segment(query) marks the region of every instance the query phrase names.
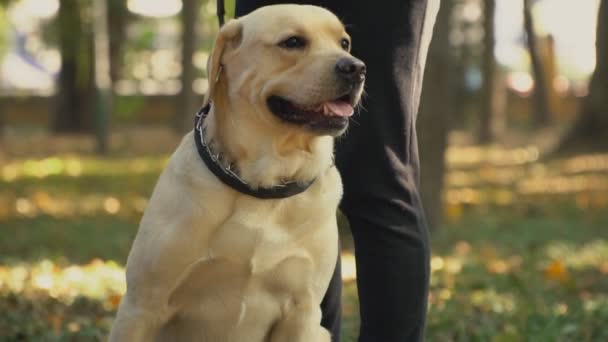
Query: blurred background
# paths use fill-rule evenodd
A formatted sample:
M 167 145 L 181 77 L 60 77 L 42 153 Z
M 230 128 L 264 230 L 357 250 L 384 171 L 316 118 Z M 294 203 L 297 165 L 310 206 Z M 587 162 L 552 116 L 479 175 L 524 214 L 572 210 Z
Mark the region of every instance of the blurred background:
M 431 285 L 427 340 L 431 341 L 608 341 L 608 168 L 608 0 L 443 0 L 428 61 L 418 125 L 422 163 L 422 191 L 432 234 Z M 105 339 L 125 286 L 123 268 L 142 213 L 157 178 L 169 156 L 190 126 L 207 87 L 206 61 L 217 27 L 215 0 L 0 0 L 0 341 L 96 341 Z M 352 242 L 347 228 L 341 228 L 345 290 L 344 341 L 355 341 L 359 324 Z M 225 1 L 229 17 L 235 2 Z

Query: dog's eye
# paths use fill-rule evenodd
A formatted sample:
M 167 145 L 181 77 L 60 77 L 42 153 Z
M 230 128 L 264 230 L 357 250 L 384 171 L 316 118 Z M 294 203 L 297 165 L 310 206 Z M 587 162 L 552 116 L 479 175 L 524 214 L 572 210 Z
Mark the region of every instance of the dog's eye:
M 288 38 L 279 43 L 279 46 L 283 48 L 290 49 L 301 49 L 305 47 L 307 43 L 305 39 L 297 36 L 292 36 Z
M 349 43 L 348 39 L 344 38 L 341 41 L 341 46 L 344 50 L 348 50 L 350 47 L 350 41 Z

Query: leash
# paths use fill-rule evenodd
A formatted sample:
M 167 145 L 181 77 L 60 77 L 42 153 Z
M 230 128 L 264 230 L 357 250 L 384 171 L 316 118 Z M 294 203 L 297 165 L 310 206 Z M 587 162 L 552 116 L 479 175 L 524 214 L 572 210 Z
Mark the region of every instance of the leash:
M 217 0 L 217 13 L 219 25 L 220 29 L 224 24 L 225 8 L 224 0 Z

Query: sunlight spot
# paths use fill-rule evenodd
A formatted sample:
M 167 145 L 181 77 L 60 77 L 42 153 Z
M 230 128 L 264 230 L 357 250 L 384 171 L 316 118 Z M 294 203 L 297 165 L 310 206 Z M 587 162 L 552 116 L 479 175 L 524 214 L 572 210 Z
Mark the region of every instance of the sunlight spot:
M 198 78 L 193 82 L 192 89 L 198 94 L 204 94 L 207 92 L 208 88 L 208 83 L 207 79 L 202 78 Z
M 193 59 L 193 64 L 198 68 L 202 70 L 206 70 L 207 68 L 207 62 L 209 58 L 209 53 L 205 51 L 199 51 L 194 54 Z
M 558 315 L 566 315 L 568 312 L 568 305 L 564 303 L 559 303 L 554 306 L 554 312 Z
M 453 258 L 447 258 L 445 261 L 445 265 L 446 271 L 452 274 L 456 274 L 460 272 L 462 269 L 462 263 L 459 259 Z
M 32 214 L 34 210 L 34 208 L 31 202 L 27 199 L 23 198 L 19 198 L 16 202 L 16 209 L 19 214 L 26 215 Z
M 554 242 L 548 245 L 546 249 L 546 253 L 549 258 L 560 261 L 554 261 L 547 269 L 554 268 L 555 273 L 560 270 L 557 263 L 561 263 L 563 267 L 570 267 L 574 269 L 579 269 L 600 268 L 603 263 L 607 263 L 608 257 L 608 240 L 600 239 L 587 243 L 581 246 L 575 246 L 570 243 L 560 242 Z
M 0 281 L 0 285 L 1 284 L 5 285 L 9 289 L 15 292 L 20 292 L 24 289 L 26 280 L 29 274 L 27 268 L 22 266 L 16 266 L 11 269 L 7 272 L 6 277 L 3 281 Z
M 344 281 L 350 281 L 356 279 L 356 266 L 355 259 L 354 255 L 353 255 L 349 253 L 343 253 L 341 256 L 342 279 Z
M 105 199 L 104 203 L 104 207 L 105 211 L 111 214 L 115 214 L 119 212 L 121 205 L 119 200 L 114 197 L 109 197 Z
M 470 298 L 472 304 L 477 307 L 486 311 L 497 312 L 495 313 L 511 312 L 516 309 L 515 300 L 511 294 L 505 294 L 497 293 L 495 290 L 492 289 L 488 290 L 475 290 L 471 293 Z
M 452 296 L 452 291 L 446 287 L 439 292 L 439 298 L 444 301 L 445 301 L 449 300 Z
M 608 296 L 604 295 L 600 295 L 598 296 L 590 296 L 583 301 L 583 307 L 585 311 L 589 312 L 593 312 L 599 310 L 600 310 L 605 307 L 608 306 Z
M 15 180 L 18 176 L 18 168 L 14 165 L 8 165 L 2 168 L 2 175 L 3 179 L 7 182 L 11 182 Z
M 75 322 L 70 322 L 67 326 L 68 330 L 73 333 L 79 331 L 81 328 L 79 323 Z
M 431 260 L 431 270 L 433 271 L 437 271 L 443 269 L 444 265 L 445 264 L 443 259 L 442 258 L 438 256 L 434 256 Z
M 66 172 L 69 176 L 76 177 L 81 175 L 82 173 L 82 163 L 78 160 L 74 159 L 70 159 L 66 161 L 65 166 Z
M 52 276 L 49 274 L 44 273 L 36 276 L 33 281 L 33 285 L 38 288 L 46 290 L 48 290 L 52 288 L 54 282 Z
M 529 93 L 533 90 L 534 86 L 534 80 L 531 75 L 526 72 L 513 72 L 508 75 L 507 80 L 509 87 L 518 92 L 525 94 Z
M 67 281 L 76 283 L 78 282 L 82 282 L 85 277 L 85 275 L 81 268 L 75 266 L 71 266 L 67 268 L 66 268 L 64 272 L 65 272 L 65 277 Z
M 55 16 L 58 11 L 59 7 L 59 0 L 23 0 L 18 2 L 13 11 L 18 11 L 15 14 L 18 18 L 23 19 L 27 18 L 28 19 L 32 17 L 37 18 L 46 19 Z
M 156 17 L 166 17 L 175 15 L 181 11 L 182 7 L 182 1 L 178 0 L 129 0 L 127 3 L 127 7 L 131 12 L 145 16 Z
M 508 264 L 503 260 L 499 259 L 494 259 L 496 260 L 491 260 L 487 265 L 486 267 L 490 273 L 499 274 L 504 274 L 508 272 L 509 268 Z
M 477 2 L 472 2 L 468 1 L 470 2 L 466 2 L 462 9 L 462 17 L 467 21 L 471 22 L 475 22 L 481 18 L 482 14 L 482 10 L 479 3 Z
M 143 80 L 148 78 L 149 77 L 149 73 L 148 66 L 144 64 L 136 64 L 132 69 L 132 75 L 135 79 L 139 80 Z

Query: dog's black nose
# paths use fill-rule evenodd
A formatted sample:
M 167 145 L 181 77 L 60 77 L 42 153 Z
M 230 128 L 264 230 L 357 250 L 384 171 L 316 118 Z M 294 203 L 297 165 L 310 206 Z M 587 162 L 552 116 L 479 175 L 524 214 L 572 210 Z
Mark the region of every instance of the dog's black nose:
M 365 78 L 366 71 L 366 67 L 364 63 L 356 58 L 348 57 L 343 57 L 338 60 L 335 67 L 336 73 L 342 78 L 347 81 L 351 83 L 358 83 L 362 82 Z

